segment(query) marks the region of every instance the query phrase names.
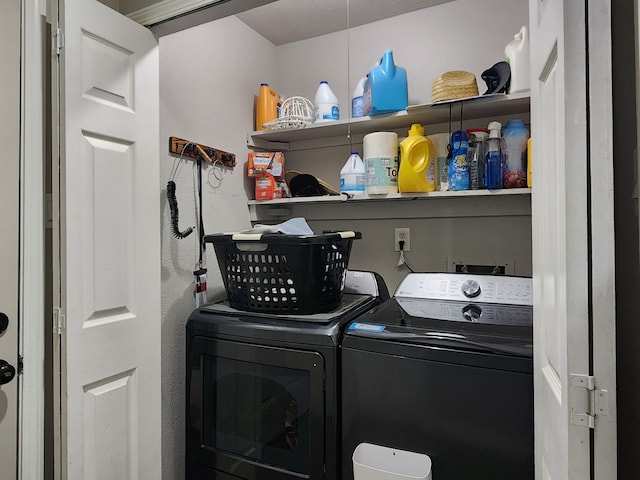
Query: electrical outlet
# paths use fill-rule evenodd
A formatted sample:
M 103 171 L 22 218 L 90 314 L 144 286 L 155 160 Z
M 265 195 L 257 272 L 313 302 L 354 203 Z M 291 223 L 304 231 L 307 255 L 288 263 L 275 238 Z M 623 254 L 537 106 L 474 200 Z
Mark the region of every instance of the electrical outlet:
M 410 251 L 410 228 L 395 228 L 395 251 L 398 252 L 400 251 L 400 246 L 399 242 L 404 241 L 403 251 L 407 252 Z

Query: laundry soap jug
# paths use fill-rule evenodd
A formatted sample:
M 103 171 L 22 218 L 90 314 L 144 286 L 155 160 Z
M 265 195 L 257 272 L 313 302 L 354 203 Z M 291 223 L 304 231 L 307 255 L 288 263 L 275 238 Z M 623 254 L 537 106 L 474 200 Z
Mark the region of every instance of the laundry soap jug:
M 468 136 L 466 131 L 458 130 L 452 133 L 451 140 L 452 154 L 450 162 L 449 179 L 449 187 L 451 191 L 469 190 L 470 177 L 468 158 L 467 159 L 468 143 Z
M 255 130 L 264 130 L 263 124 L 272 120 L 278 118 L 281 101 L 278 93 L 267 84 L 263 82 L 260 86 L 259 95 L 256 103 L 255 120 Z
M 529 137 L 529 132 L 522 121 L 518 119 L 513 119 L 508 121 L 504 129 L 503 136 L 504 143 L 503 158 L 503 188 L 523 188 L 527 186 L 527 141 Z
M 350 156 L 342 169 L 340 173 L 340 189 L 341 193 L 346 193 L 352 195 L 365 194 L 365 167 L 363 161 L 357 152 L 351 152 Z
M 430 140 L 424 136 L 424 128 L 419 124 L 412 124 L 407 137 L 400 142 L 400 166 L 398 174 L 398 190 L 400 193 L 411 192 L 431 192 L 435 190 L 435 178 L 434 149 Z
M 509 64 L 511 73 L 510 80 L 509 94 L 529 90 L 530 88 L 530 61 L 529 40 L 526 26 L 522 26 L 519 32 L 515 35 L 513 40 L 506 45 L 505 50 L 505 55 L 506 59 Z
M 396 66 L 394 62 L 392 50 L 386 50 L 379 64 L 371 69 L 364 86 L 363 99 L 363 115 L 373 115 L 393 112 L 406 109 L 408 102 L 408 94 L 406 70 L 402 67 Z
M 314 123 L 339 120 L 339 106 L 337 98 L 329 86 L 327 81 L 321 81 L 315 95 L 314 112 Z

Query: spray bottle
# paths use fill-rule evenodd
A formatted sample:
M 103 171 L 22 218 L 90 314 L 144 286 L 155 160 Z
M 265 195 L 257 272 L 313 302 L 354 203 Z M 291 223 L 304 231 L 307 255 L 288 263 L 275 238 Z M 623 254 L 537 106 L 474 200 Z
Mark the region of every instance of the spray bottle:
M 500 148 L 501 122 L 492 122 L 487 126 L 490 132 L 487 147 L 487 153 L 485 157 L 485 187 L 488 189 L 502 189 L 502 157 Z

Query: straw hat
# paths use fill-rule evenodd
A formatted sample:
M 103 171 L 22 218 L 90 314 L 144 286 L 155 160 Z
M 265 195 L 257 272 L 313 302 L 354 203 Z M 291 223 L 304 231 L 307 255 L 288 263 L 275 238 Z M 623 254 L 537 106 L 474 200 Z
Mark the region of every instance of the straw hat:
M 448 71 L 439 76 L 433 83 L 432 92 L 432 102 L 438 102 L 442 101 L 476 96 L 479 94 L 476 79 L 474 73 L 463 71 Z

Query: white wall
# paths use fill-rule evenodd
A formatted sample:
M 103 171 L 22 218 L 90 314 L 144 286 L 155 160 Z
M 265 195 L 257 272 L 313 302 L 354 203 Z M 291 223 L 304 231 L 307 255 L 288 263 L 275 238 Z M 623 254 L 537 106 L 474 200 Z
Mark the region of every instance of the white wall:
M 212 189 L 206 182 L 208 171 L 204 171 L 205 230 L 209 233 L 240 230 L 250 225 L 246 201 L 253 196 L 251 183 L 243 178 L 247 152 L 244 135 L 253 128 L 253 100 L 261 82 L 268 83 L 284 96 L 301 95 L 313 99 L 319 80 L 328 80 L 341 103 L 343 115 L 347 115 L 350 96 L 355 84 L 387 48 L 393 48 L 396 64 L 407 68 L 410 103 L 430 103 L 432 81 L 442 72 L 456 68 L 475 72 L 481 94 L 485 88 L 479 73 L 503 58 L 504 46 L 527 20 L 527 1 L 483 0 L 481 10 L 475 0 L 461 0 L 361 27 L 276 48 L 233 16 L 160 38 L 161 138 L 162 269 L 163 479 L 178 480 L 184 477 L 184 419 L 185 321 L 194 307 L 192 288 L 197 248 L 194 236 L 178 241 L 171 236 L 165 188 L 175 159 L 167 154 L 168 136 L 182 137 L 237 154 L 238 167 L 228 172 L 220 188 Z M 514 274 L 531 275 L 531 227 L 528 213 L 498 217 L 468 216 L 459 212 L 478 210 L 474 199 L 457 205 L 455 218 L 421 217 L 419 213 L 399 221 L 406 204 L 386 205 L 384 214 L 368 220 L 357 211 L 339 219 L 327 218 L 327 211 L 314 217 L 313 207 L 300 207 L 301 214 L 308 214 L 314 230 L 347 228 L 362 231 L 365 237 L 354 244 L 350 268 L 374 270 L 383 275 L 392 291 L 407 271 L 395 266 L 397 257 L 393 250 L 393 228 L 410 226 L 412 230 L 412 250 L 406 257 L 415 269 L 443 271 L 453 260 L 510 262 Z M 286 153 L 287 166 L 316 174 L 337 185 L 338 173 L 354 144 L 311 152 Z M 181 165 L 176 181 L 182 229 L 194 224 L 192 162 Z M 212 249 L 208 249 L 209 290 L 219 295 L 224 291 Z M 379 210 L 379 204 L 360 205 L 371 213 Z M 422 204 L 412 204 L 414 212 Z
M 185 324 L 188 316 L 194 308 L 193 275 L 198 252 L 195 233 L 183 240 L 174 239 L 170 230 L 170 216 L 166 198 L 166 185 L 175 159 L 168 154 L 168 137 L 177 136 L 236 154 L 237 167 L 227 172 L 219 188 L 214 189 L 207 183 L 210 167 L 203 172 L 203 195 L 205 232 L 210 233 L 241 230 L 250 227 L 245 191 L 244 170 L 247 154 L 245 135 L 253 126 L 253 97 L 258 91 L 260 82 L 275 81 L 276 61 L 275 47 L 235 18 L 235 16 L 160 38 L 161 185 L 162 227 L 162 320 L 162 344 L 163 479 L 172 480 L 184 479 L 184 416 Z M 194 208 L 194 162 L 189 160 L 181 165 L 175 180 L 180 211 L 180 229 L 196 224 Z M 209 272 L 209 296 L 224 292 L 214 252 L 210 246 L 206 256 Z M 211 183 L 218 184 L 211 176 Z

